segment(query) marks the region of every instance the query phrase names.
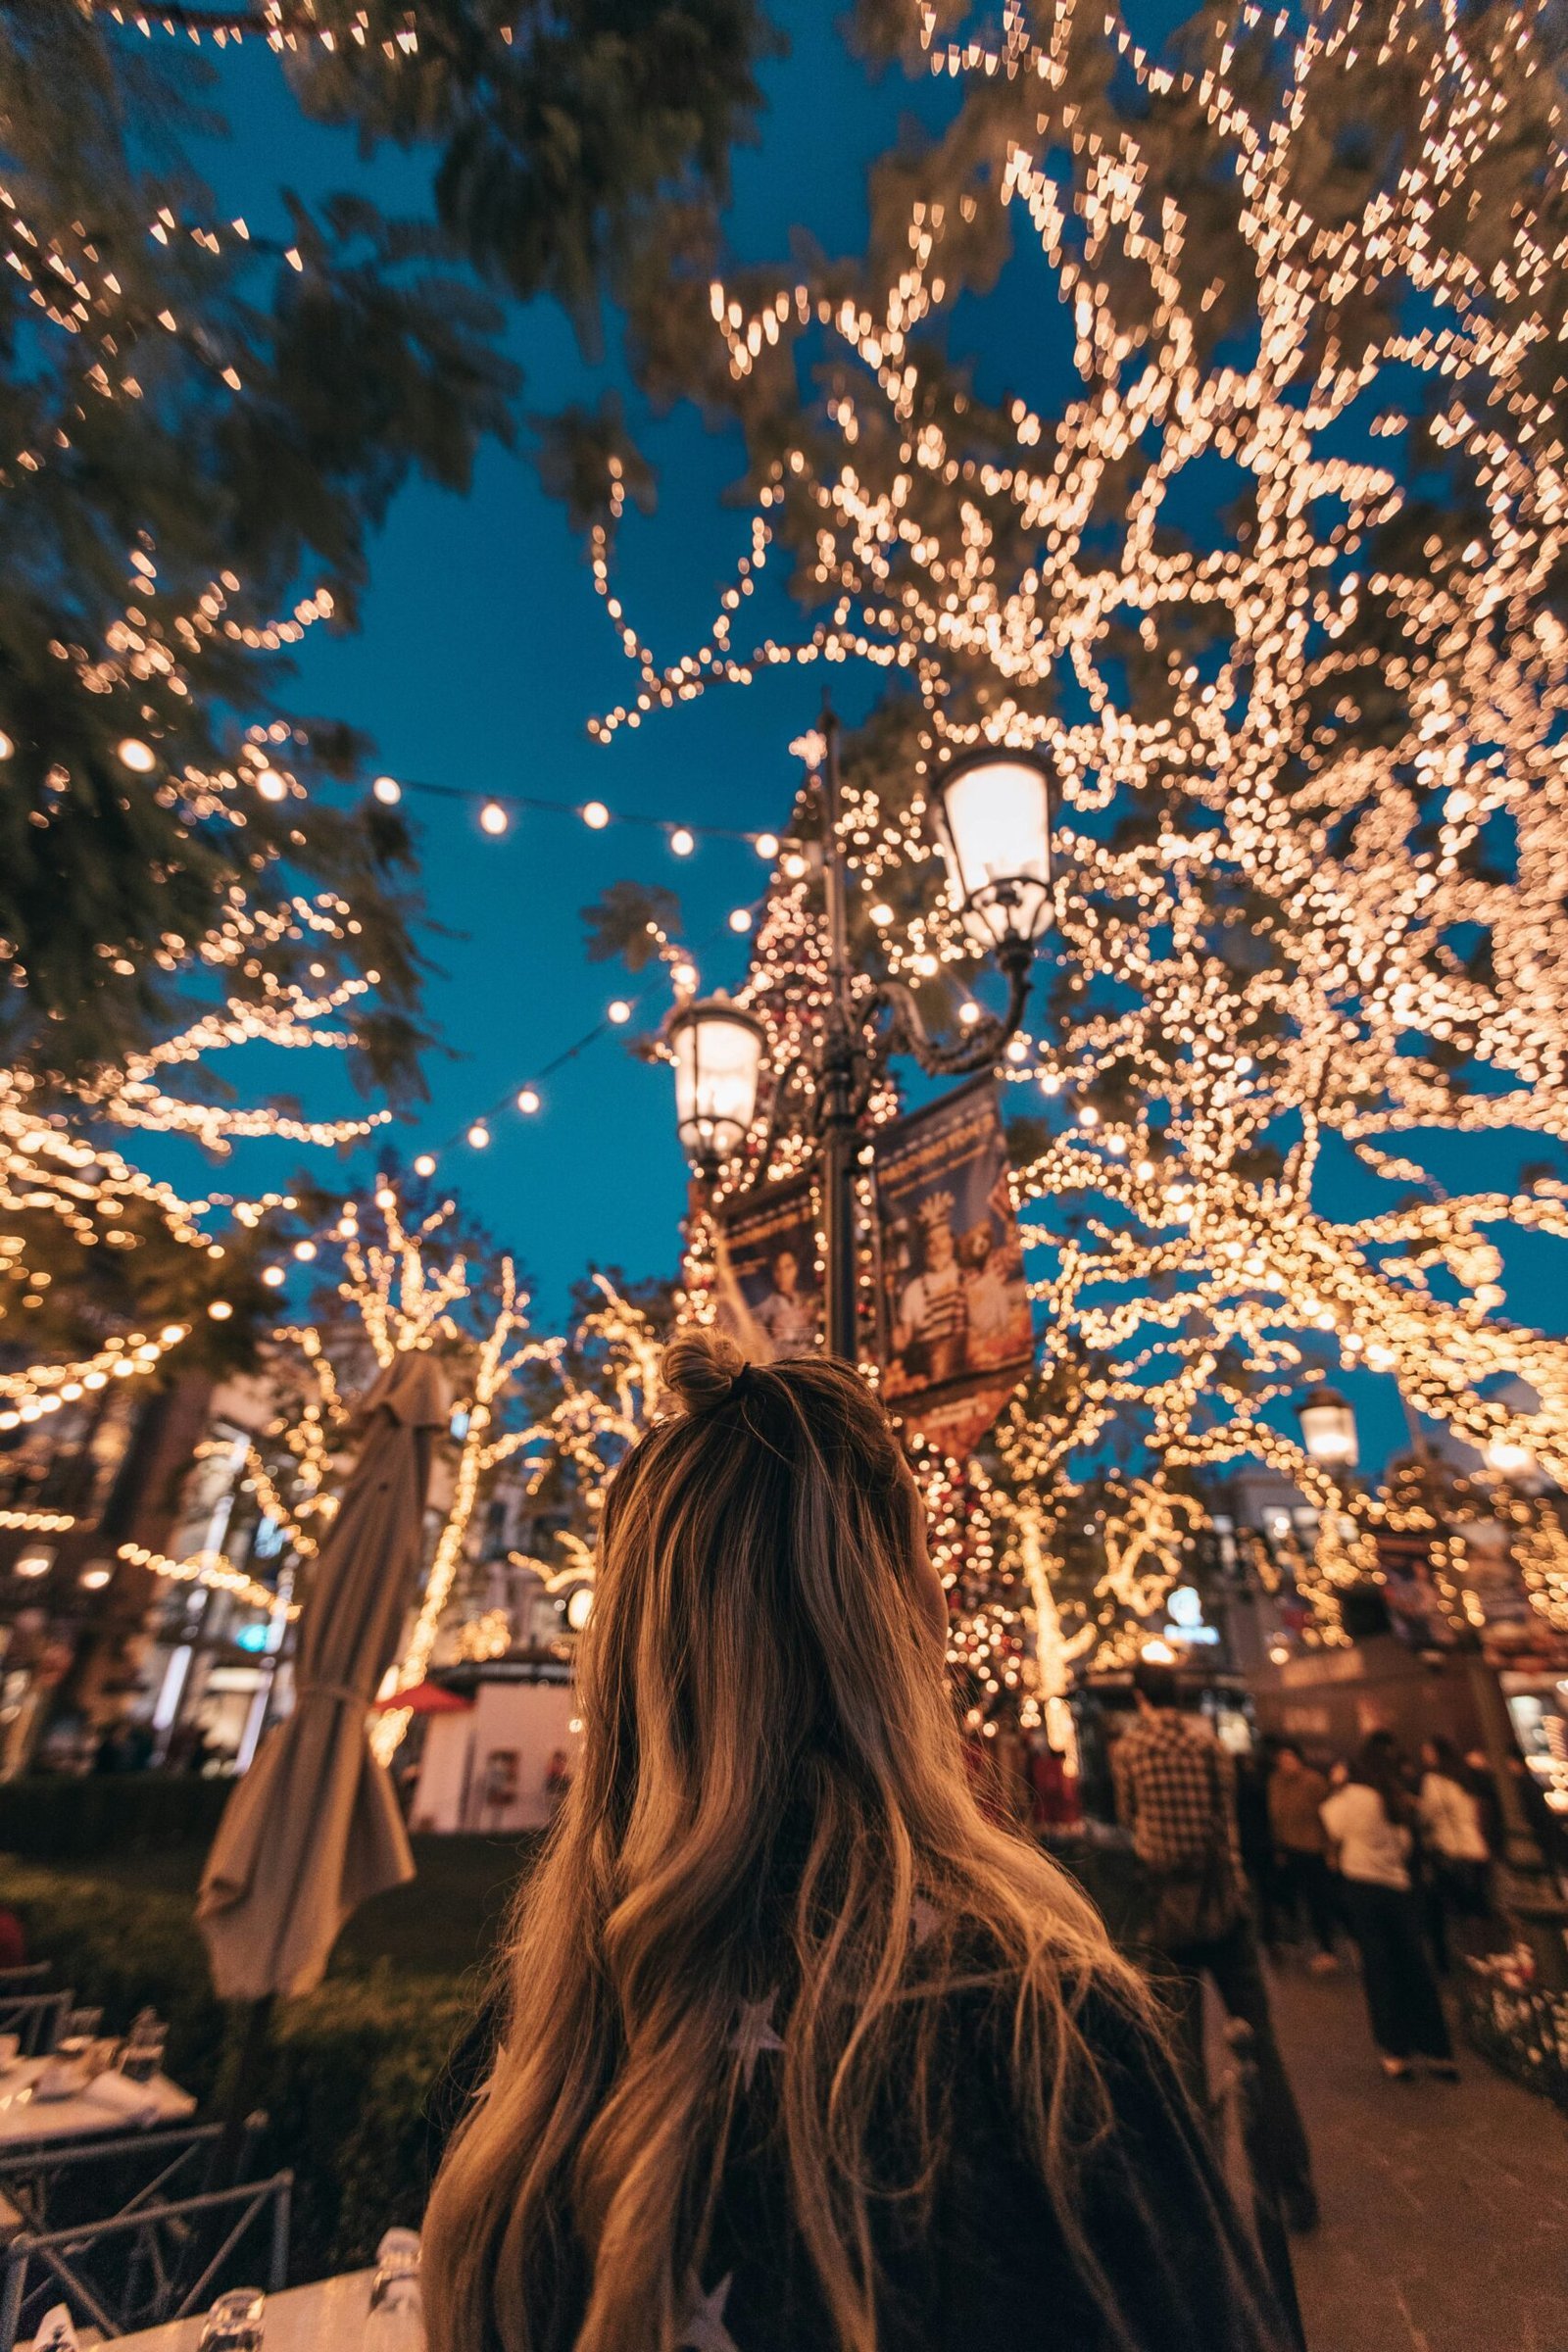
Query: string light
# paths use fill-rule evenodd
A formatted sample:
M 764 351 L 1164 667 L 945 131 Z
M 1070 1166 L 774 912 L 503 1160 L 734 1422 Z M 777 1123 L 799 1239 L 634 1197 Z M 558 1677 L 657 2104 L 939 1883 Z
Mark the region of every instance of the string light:
M 399 805 L 403 797 L 402 785 L 391 775 L 380 775 L 373 780 L 371 788 L 373 797 L 383 806 L 392 807 Z
M 507 808 L 499 802 L 493 799 L 485 803 L 480 811 L 479 821 L 482 829 L 492 837 L 499 837 L 507 833 L 511 822 Z
M 166 1581 L 190 1584 L 228 1593 L 247 1606 L 270 1611 L 276 1603 L 276 1592 L 239 1570 L 220 1552 L 204 1551 L 179 1560 L 131 1542 L 120 1544 L 116 1556 Z M 290 1618 L 298 1617 L 299 1608 L 296 1604 L 285 1611 Z

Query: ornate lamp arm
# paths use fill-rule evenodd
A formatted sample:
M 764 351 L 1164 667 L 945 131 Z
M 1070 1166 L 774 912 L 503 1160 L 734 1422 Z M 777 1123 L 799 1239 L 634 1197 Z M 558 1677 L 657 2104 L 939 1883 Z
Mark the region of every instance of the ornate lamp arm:
M 957 1041 L 946 1045 L 931 1036 L 912 992 L 902 982 L 888 981 L 877 984 L 873 1002 L 890 1014 L 886 1043 L 889 1051 L 908 1053 L 928 1075 L 959 1075 L 977 1071 L 992 1063 L 1020 1028 L 1029 994 L 1033 955 L 1030 946 L 1011 942 L 998 953 L 1008 981 L 1008 1004 L 1004 1015 L 986 1014 Z

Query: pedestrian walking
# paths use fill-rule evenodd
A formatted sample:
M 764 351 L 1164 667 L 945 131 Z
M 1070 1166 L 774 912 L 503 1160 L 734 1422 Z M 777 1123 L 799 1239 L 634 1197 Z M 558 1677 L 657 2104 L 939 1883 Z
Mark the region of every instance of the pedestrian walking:
M 1233 1760 L 1237 1829 L 1241 1859 L 1252 1909 L 1257 1936 L 1271 1958 L 1276 1955 L 1286 1907 L 1285 1887 L 1278 1868 L 1268 1803 L 1269 1769 L 1266 1760 L 1255 1753 L 1244 1753 Z
M 578 1659 L 579 1761 L 552 1835 L 520 1896 L 494 2065 L 438 2176 L 423 2236 L 429 2352 L 652 2346 L 686 2352 L 976 2352 L 1052 2337 L 1089 2352 L 1282 2352 L 1290 2338 L 1164 2044 L 1147 1985 L 1115 1953 L 1091 1903 L 1030 1836 L 986 1818 L 967 1783 L 943 1670 L 948 1604 L 928 1555 L 921 1498 L 880 1403 L 850 1366 L 814 1354 L 745 1366 L 732 1341 L 695 1330 L 666 1349 L 662 1409 L 608 1485 L 596 1603 Z
M 1427 1869 L 1428 1929 L 1439 1973 L 1446 1976 L 1451 1969 L 1449 1923 L 1473 1922 L 1488 1915 L 1487 1877 L 1490 1854 L 1480 1803 L 1466 1782 L 1464 1765 L 1450 1740 L 1437 1737 L 1424 1741 L 1418 1809 Z
M 1363 1985 L 1372 2033 L 1385 2073 L 1393 2080 L 1409 2077 L 1416 2057 L 1441 2078 L 1458 2079 L 1437 1983 L 1424 1946 L 1419 1907 L 1412 1881 L 1414 1804 L 1404 1785 L 1400 1752 L 1391 1734 L 1378 1731 L 1365 1740 L 1344 1784 L 1321 1807 L 1322 1821 L 1334 1847 L 1351 1928 L 1361 1957 Z
M 1330 1791 L 1326 1776 L 1306 1764 L 1298 1747 L 1289 1740 L 1278 1745 L 1268 1787 L 1268 1809 L 1281 1893 L 1298 1926 L 1308 1927 L 1318 1945 L 1309 1964 L 1314 1973 L 1332 1973 L 1338 1965 L 1335 1949 L 1336 1903 L 1333 1876 L 1328 1860 L 1329 1842 L 1319 1812 Z
M 1192 2087 L 1200 2100 L 1205 2097 L 1202 2008 L 1203 1979 L 1211 1980 L 1229 2016 L 1245 2021 L 1252 2031 L 1264 2129 L 1286 2224 L 1299 2232 L 1312 2229 L 1319 2218 L 1308 2142 L 1276 2038 L 1255 1933 L 1247 1906 L 1235 1807 L 1233 1763 L 1210 1733 L 1182 1702 L 1182 1685 L 1171 1667 L 1141 1660 L 1132 1670 L 1138 1720 L 1122 1735 L 1111 1754 L 1118 1813 L 1152 1882 L 1155 1902 L 1150 1937 L 1173 1973 L 1179 2019 Z

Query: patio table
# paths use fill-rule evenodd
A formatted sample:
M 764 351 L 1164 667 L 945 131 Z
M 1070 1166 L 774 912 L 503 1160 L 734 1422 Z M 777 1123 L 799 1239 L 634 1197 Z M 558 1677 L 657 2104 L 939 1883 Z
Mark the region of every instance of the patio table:
M 62 2099 L 40 2099 L 34 2089 L 50 2059 L 22 2059 L 0 2074 L 0 2155 L 23 2149 L 114 2134 L 184 2121 L 194 2112 L 197 2100 L 160 2073 L 144 2083 L 130 2083 L 119 2075 L 102 2076 L 92 2084 Z
M 356 2352 L 368 2308 L 373 2269 L 363 2269 L 267 2297 L 264 2352 Z M 115 2352 L 197 2352 L 203 2321 L 195 2317 L 119 2339 Z

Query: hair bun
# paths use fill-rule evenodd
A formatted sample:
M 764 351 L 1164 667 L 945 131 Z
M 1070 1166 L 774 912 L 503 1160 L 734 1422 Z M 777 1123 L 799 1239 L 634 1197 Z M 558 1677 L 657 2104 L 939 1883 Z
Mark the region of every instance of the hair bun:
M 677 1332 L 665 1348 L 661 1364 L 661 1377 L 666 1396 L 673 1398 L 689 1415 L 710 1409 L 725 1400 L 738 1374 L 745 1368 L 746 1360 L 735 1340 L 710 1326 L 695 1325 Z

